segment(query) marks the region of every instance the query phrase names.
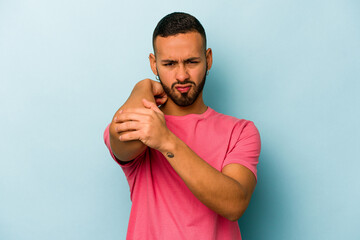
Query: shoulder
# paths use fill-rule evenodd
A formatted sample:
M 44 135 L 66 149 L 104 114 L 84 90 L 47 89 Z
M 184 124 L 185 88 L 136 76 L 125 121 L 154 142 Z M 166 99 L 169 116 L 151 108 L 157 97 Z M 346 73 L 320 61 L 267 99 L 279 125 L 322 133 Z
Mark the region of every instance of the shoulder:
M 256 129 L 256 127 L 253 121 L 247 119 L 239 118 L 238 118 L 234 116 L 228 115 L 221 113 L 217 112 L 214 110 L 212 110 L 211 115 L 210 113 L 207 119 L 207 120 L 217 122 L 223 124 L 225 124 L 231 127 L 242 128 L 252 129 Z
M 260 136 L 259 131 L 257 127 L 253 121 L 247 119 L 239 118 L 221 113 L 217 112 L 214 109 L 213 111 L 209 116 L 208 120 L 213 123 L 217 125 L 217 128 L 221 129 L 223 131 L 231 132 L 230 134 L 232 139 L 236 140 L 237 141 L 251 137 L 258 139 L 259 142 L 260 140 Z

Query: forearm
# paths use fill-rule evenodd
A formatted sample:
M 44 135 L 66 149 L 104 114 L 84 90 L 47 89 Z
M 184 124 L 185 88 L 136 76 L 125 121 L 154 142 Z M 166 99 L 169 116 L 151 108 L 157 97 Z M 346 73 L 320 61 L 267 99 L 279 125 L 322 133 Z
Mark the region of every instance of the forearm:
M 232 221 L 236 221 L 243 213 L 247 207 L 256 184 L 256 180 L 252 172 L 247 168 L 239 164 L 233 163 L 227 165 L 219 171 L 202 159 L 174 134 L 167 128 L 164 114 L 155 104 L 144 100 L 143 103 L 148 110 L 138 109 L 122 112 L 119 116 L 118 122 L 123 122 L 118 126 L 122 131 L 137 130 L 132 132 L 127 132 L 121 136 L 121 141 L 127 142 L 135 139 L 139 139 L 149 147 L 160 151 L 166 158 L 174 169 L 182 179 L 189 189 L 201 202 L 214 211 L 224 217 Z
M 170 140 L 165 149 L 161 151 L 174 169 L 182 179 L 193 194 L 205 205 L 217 213 L 230 220 L 235 221 L 241 216 L 247 207 L 249 201 L 247 193 L 240 183 L 214 168 L 192 151 L 187 145 L 174 135 L 173 135 Z M 175 156 L 171 157 L 168 153 L 171 153 Z
M 144 108 L 142 101 L 143 97 L 149 101 L 156 102 L 152 93 L 152 85 L 150 79 L 146 79 L 137 83 L 135 86 L 126 102 L 122 105 L 114 115 L 113 119 L 110 126 L 110 142 L 111 148 L 115 156 L 122 161 L 128 161 L 134 158 L 143 151 L 146 147 L 142 142 L 138 140 L 123 142 L 118 139 L 124 133 L 119 133 L 115 128 L 114 119 L 117 115 L 119 111 L 126 109 L 135 108 Z

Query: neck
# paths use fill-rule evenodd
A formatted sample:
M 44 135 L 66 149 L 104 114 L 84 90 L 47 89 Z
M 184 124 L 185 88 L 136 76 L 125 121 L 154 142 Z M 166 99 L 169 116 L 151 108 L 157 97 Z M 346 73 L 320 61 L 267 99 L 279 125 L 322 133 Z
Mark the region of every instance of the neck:
M 200 93 L 198 97 L 193 104 L 185 107 L 180 106 L 176 105 L 169 97 L 165 105 L 161 106 L 160 109 L 165 115 L 184 116 L 184 115 L 193 114 L 200 114 L 204 113 L 207 109 L 207 107 L 204 102 L 202 97 L 202 93 Z

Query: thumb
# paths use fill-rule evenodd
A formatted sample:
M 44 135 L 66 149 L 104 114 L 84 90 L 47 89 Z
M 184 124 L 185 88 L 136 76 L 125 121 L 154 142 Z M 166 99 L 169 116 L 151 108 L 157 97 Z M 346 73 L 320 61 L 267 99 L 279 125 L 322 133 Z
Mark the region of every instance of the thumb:
M 156 106 L 156 104 L 145 99 L 142 99 L 142 101 L 145 107 L 149 109 L 151 109 L 156 112 L 161 113 L 163 112 Z

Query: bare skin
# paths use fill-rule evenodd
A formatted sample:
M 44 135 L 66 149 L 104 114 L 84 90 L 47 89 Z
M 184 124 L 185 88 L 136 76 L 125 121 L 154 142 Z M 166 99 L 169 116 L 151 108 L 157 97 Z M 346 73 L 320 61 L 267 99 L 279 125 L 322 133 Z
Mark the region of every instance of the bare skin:
M 200 114 L 206 111 L 207 107 L 204 103 L 201 93 L 192 105 L 184 107 L 180 107 L 168 96 L 164 92 L 159 83 L 146 79 L 137 84 L 126 103 L 117 111 L 110 126 L 110 139 L 111 147 L 116 157 L 123 162 L 131 161 L 148 147 L 155 149 L 161 152 L 196 197 L 209 208 L 224 217 L 232 221 L 237 221 L 245 211 L 249 203 L 256 184 L 255 176 L 249 169 L 239 164 L 230 164 L 224 167 L 221 172 L 214 168 L 201 158 L 167 128 L 165 121 L 164 114 L 181 116 L 192 113 Z M 180 83 L 188 80 L 194 83 L 188 85 L 190 95 L 195 93 L 195 89 L 203 79 L 206 68 L 210 70 L 212 63 L 212 53 L 211 49 L 204 50 L 203 42 L 200 33 L 191 32 L 163 38 L 158 36 L 155 41 L 156 49 L 156 57 L 151 53 L 149 57 L 151 67 L 154 74 L 159 75 L 164 85 L 172 89 L 174 96 L 180 97 L 181 93 L 176 88 Z M 167 102 L 158 109 L 157 105 L 163 104 Z M 155 99 L 155 95 L 161 96 Z
M 142 99 L 146 99 L 158 105 L 164 104 L 167 100 L 167 97 L 162 88 L 160 84 L 156 82 L 149 79 L 145 79 L 137 83 L 134 88 L 127 101 L 119 109 L 115 114 L 112 121 L 110 125 L 110 144 L 113 152 L 118 159 L 125 162 L 133 159 L 145 150 L 146 146 L 142 142 L 138 140 L 132 141 L 120 141 L 119 139 L 125 132 L 119 131 L 119 122 L 117 118 L 123 110 L 128 111 L 132 109 L 144 108 L 142 101 Z

